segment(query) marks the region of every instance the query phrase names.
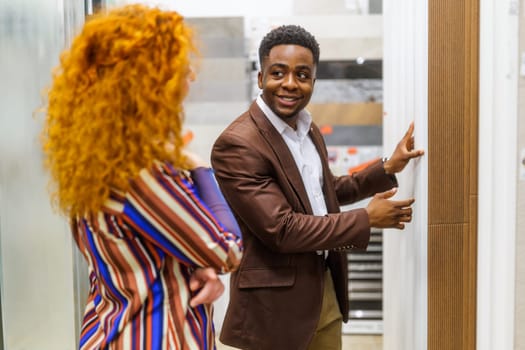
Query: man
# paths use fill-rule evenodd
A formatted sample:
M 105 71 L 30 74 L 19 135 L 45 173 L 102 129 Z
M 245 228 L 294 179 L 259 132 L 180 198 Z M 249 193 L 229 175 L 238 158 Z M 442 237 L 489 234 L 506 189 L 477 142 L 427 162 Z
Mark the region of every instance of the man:
M 289 25 L 274 29 L 263 38 L 259 48 L 261 70 L 258 74 L 258 85 L 263 91 L 246 112 L 234 121 L 217 139 L 212 150 L 212 163 L 218 182 L 238 221 L 243 235 L 245 252 L 238 271 L 231 275 L 230 301 L 221 332 L 221 342 L 242 349 L 261 349 L 284 350 L 315 349 L 322 350 L 341 349 L 341 321 L 348 321 L 347 249 L 367 249 L 371 227 L 401 229 L 411 220 L 413 199 L 395 201 L 387 199 L 394 195 L 397 184 L 394 174 L 402 170 L 411 158 L 422 156 L 423 151 L 414 151 L 413 124 L 387 161 L 378 161 L 362 171 L 351 176 L 334 177 L 329 169 L 326 149 L 322 136 L 305 109 L 312 95 L 319 58 L 319 47 L 314 37 L 301 27 Z M 366 208 L 340 212 L 340 206 L 375 195 Z

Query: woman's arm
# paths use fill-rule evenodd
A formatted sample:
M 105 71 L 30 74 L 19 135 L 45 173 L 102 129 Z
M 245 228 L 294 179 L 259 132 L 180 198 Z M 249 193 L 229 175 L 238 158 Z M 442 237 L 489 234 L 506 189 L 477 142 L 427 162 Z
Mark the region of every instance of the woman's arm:
M 191 171 L 191 175 L 198 193 L 200 197 L 227 231 L 235 234 L 239 237 L 241 237 L 241 232 L 237 222 L 232 214 L 231 210 L 217 184 L 211 168 L 203 167 L 199 167 Z
M 233 270 L 238 266 L 242 253 L 242 243 L 239 235 L 223 228 L 208 206 L 202 199 L 192 182 L 182 176 L 168 164 L 157 164 L 152 170 L 142 170 L 137 178 L 131 182 L 131 188 L 127 195 L 127 199 L 124 209 L 125 219 L 128 225 L 135 229 L 136 233 L 152 242 L 162 250 L 178 259 L 181 263 L 197 267 L 212 267 L 219 272 L 227 272 Z

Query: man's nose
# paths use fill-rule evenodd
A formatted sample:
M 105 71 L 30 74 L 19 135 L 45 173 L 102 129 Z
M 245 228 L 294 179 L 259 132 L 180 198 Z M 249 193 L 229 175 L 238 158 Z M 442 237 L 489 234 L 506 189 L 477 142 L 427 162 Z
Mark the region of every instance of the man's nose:
M 294 75 L 292 74 L 286 74 L 283 80 L 283 86 L 289 89 L 292 89 L 297 87 L 297 82 Z

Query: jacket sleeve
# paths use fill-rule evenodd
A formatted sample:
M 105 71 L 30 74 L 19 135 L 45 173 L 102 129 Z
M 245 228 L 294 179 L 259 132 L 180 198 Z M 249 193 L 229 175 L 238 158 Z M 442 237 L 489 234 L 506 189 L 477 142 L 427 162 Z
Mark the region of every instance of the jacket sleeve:
M 246 129 L 235 132 L 227 130 L 218 138 L 214 145 L 211 158 L 217 179 L 223 193 L 236 216 L 243 231 L 252 233 L 271 250 L 290 253 L 307 252 L 344 247 L 366 248 L 370 237 L 370 229 L 366 210 L 358 209 L 336 214 L 329 214 L 325 216 L 316 216 L 306 213 L 299 200 L 296 191 L 286 179 L 282 166 L 271 148 L 254 133 L 250 134 Z
M 165 164 L 158 164 L 151 170 L 142 169 L 137 178 L 131 182 L 131 187 L 127 195 L 124 211 L 127 224 L 133 228 L 137 234 L 150 241 L 162 250 L 178 259 L 181 263 L 197 267 L 212 267 L 221 272 L 233 271 L 239 264 L 242 253 L 242 241 L 238 234 L 225 230 L 208 207 L 199 196 L 192 182 Z
M 386 174 L 381 160 L 377 160 L 366 168 L 358 172 L 348 175 L 333 177 L 334 186 L 339 203 L 342 205 L 350 204 L 369 197 L 379 192 L 382 192 L 398 186 L 397 180 L 395 175 Z

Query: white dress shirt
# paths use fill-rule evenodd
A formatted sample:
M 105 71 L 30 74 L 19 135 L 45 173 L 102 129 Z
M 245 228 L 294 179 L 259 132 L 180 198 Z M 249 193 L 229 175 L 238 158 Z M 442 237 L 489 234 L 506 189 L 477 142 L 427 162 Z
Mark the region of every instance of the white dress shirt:
M 326 204 L 322 190 L 323 179 L 322 166 L 318 152 L 309 135 L 310 127 L 312 119 L 310 114 L 304 109 L 300 112 L 297 121 L 297 129 L 295 130 L 273 112 L 266 104 L 259 95 L 256 102 L 261 109 L 272 124 L 282 136 L 289 149 L 292 154 L 303 181 L 314 215 L 319 216 L 323 216 L 327 214 Z

